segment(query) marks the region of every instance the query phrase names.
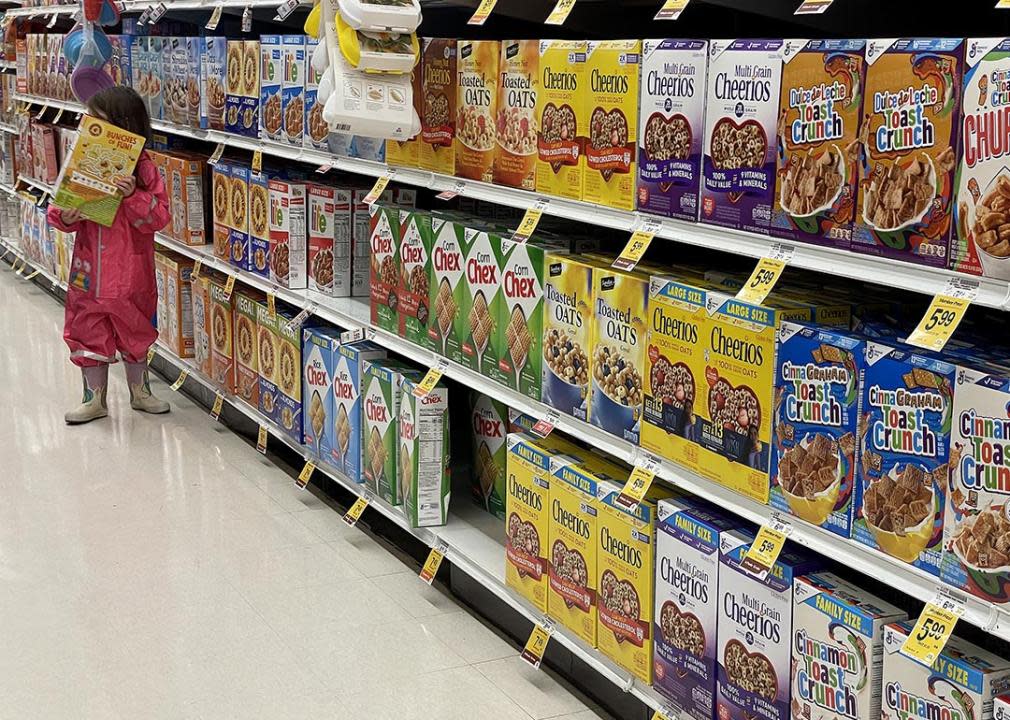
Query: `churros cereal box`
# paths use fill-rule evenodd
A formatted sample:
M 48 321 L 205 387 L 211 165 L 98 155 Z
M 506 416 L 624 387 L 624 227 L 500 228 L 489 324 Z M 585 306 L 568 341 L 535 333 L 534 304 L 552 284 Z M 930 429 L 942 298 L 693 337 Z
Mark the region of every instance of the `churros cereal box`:
M 538 126 L 537 105 L 537 95 L 540 83 L 539 66 L 539 43 L 535 40 L 502 40 L 501 45 L 501 55 L 499 63 L 501 76 L 498 86 L 497 115 L 497 144 L 493 170 L 493 180 L 495 184 L 510 186 L 530 190 L 536 190 L 536 169 Z
M 457 126 L 455 130 L 455 174 L 460 177 L 489 182 L 493 181 L 493 168 L 497 144 L 497 114 L 500 48 L 498 40 L 460 40 L 457 44 Z
M 384 330 L 396 333 L 400 331 L 397 309 L 397 300 L 400 275 L 400 208 L 382 203 L 376 203 L 372 209 L 370 229 L 371 260 L 370 271 L 370 294 L 371 322 Z
M 589 389 L 592 370 L 590 361 L 592 330 L 595 319 L 593 296 L 593 263 L 585 257 L 563 253 L 552 253 L 547 256 L 547 265 L 544 289 L 543 328 L 544 332 L 541 395 L 542 402 L 584 421 L 589 419 Z
M 259 364 L 257 357 L 257 328 L 258 306 L 266 300 L 261 292 L 248 288 L 235 288 L 233 300 L 233 326 L 234 330 L 236 387 L 238 395 L 253 407 L 258 407 Z
M 469 398 L 472 426 L 471 440 L 472 445 L 471 493 L 476 503 L 500 519 L 505 520 L 507 434 L 508 430 L 508 409 L 503 403 L 475 390 L 470 390 Z
M 431 218 L 432 228 L 428 308 L 430 315 L 427 331 L 427 345 L 452 361 L 463 364 L 461 342 L 467 333 L 468 314 L 464 297 L 464 280 L 466 249 L 466 225 L 453 217 L 433 213 Z
M 586 68 L 587 42 L 581 41 L 540 40 L 539 46 L 541 83 L 537 93 L 536 117 L 538 121 L 536 172 L 536 192 L 576 200 L 582 200 L 584 164 L 582 146 L 588 130 L 583 124 L 587 76 Z
M 909 38 L 866 41 L 866 71 L 861 138 L 865 148 L 860 173 L 857 213 L 852 242 L 852 250 L 946 268 L 948 263 L 954 200 L 954 173 L 958 148 L 964 42 L 962 38 Z
M 441 384 L 437 385 L 421 399 L 412 394 L 418 382 L 405 377 L 402 382 L 400 411 L 398 419 L 397 449 L 400 495 L 404 512 L 411 527 L 428 527 L 446 525 L 450 496 L 450 480 L 449 395 L 448 388 Z
M 362 442 L 364 381 L 365 363 L 386 358 L 385 350 L 371 342 L 363 341 L 349 344 L 341 344 L 338 348 L 332 382 L 333 408 L 332 420 L 333 426 L 333 439 L 332 450 L 328 460 L 352 480 L 359 483 L 364 482 L 363 471 L 363 446 Z
M 464 365 L 493 379 L 498 379 L 502 376 L 498 366 L 499 335 L 503 330 L 500 325 L 502 300 L 500 279 L 503 266 L 502 237 L 492 230 L 469 226 L 465 231 L 466 252 L 465 263 L 465 282 L 463 292 L 463 311 L 466 318 L 465 333 L 461 342 L 461 352 Z
M 860 148 L 859 129 L 861 115 L 865 40 L 785 40 L 783 48 L 783 66 L 779 109 L 777 167 L 771 234 L 780 237 L 848 249 L 855 215 Z
M 420 140 L 419 165 L 421 169 L 448 175 L 455 173 L 455 138 L 457 114 L 457 41 L 453 39 L 424 38 L 421 63 L 422 71 L 421 89 L 423 97 Z
M 399 256 L 399 266 L 396 309 L 399 335 L 419 346 L 426 347 L 428 343 L 430 282 L 433 229 L 431 213 L 422 210 L 400 209 L 399 214 L 400 233 Z

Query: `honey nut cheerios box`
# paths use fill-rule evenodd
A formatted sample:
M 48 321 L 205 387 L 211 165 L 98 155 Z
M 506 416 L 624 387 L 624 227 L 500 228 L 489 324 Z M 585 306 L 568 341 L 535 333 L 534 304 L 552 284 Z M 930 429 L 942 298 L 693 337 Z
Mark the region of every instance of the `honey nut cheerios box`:
M 642 211 L 692 221 L 698 220 L 702 148 L 707 82 L 708 40 L 657 39 L 643 41 L 641 84 L 641 101 L 638 142 L 637 208 Z
M 595 313 L 593 298 L 593 275 L 594 261 L 586 257 L 561 253 L 552 253 L 547 256 L 547 267 L 544 285 L 543 327 L 544 331 L 541 394 L 542 402 L 584 421 L 589 419 L 590 403 L 589 396 L 592 350 L 591 344 Z
M 364 372 L 366 362 L 384 360 L 387 351 L 366 340 L 354 343 L 340 344 L 336 351 L 335 365 L 332 378 L 333 410 L 332 414 L 333 436 L 332 451 L 328 461 L 354 482 L 364 483 L 363 470 L 364 466 L 362 437 L 363 419 L 363 398 L 365 393 Z
M 717 695 L 717 717 L 732 720 L 759 718 L 766 720 L 786 720 L 790 719 L 791 638 L 795 625 L 793 615 L 793 590 L 795 579 L 801 575 L 819 570 L 824 561 L 787 543 L 771 570 L 762 578 L 751 574 L 741 567 L 742 560 L 754 539 L 754 532 L 740 529 L 723 532 L 720 538 L 719 593 L 719 613 L 717 623 L 718 668 Z
M 421 169 L 447 175 L 455 173 L 455 139 L 457 116 L 457 43 L 456 39 L 424 38 L 421 53 L 422 76 L 421 81 L 422 101 L 419 165 Z
M 362 426 L 361 439 L 363 451 L 362 475 L 364 482 L 374 493 L 394 506 L 400 505 L 403 499 L 400 492 L 398 452 L 398 422 L 401 402 L 402 382 L 405 377 L 418 382 L 423 374 L 411 365 L 396 359 L 365 360 L 362 387 Z
M 469 404 L 472 424 L 471 441 L 472 446 L 471 495 L 478 505 L 500 519 L 505 520 L 506 476 L 508 417 L 509 408 L 503 403 L 475 390 L 469 392 Z
M 501 40 L 500 75 L 498 90 L 496 127 L 497 139 L 493 170 L 493 182 L 497 184 L 531 190 L 536 190 L 537 139 L 538 135 L 537 96 L 540 83 L 539 40 Z
M 771 232 L 773 236 L 845 249 L 850 247 L 856 204 L 860 151 L 859 133 L 863 98 L 862 93 L 865 70 L 864 56 L 865 40 L 787 40 L 783 44 L 783 64 L 777 133 L 777 166 Z
M 555 435 L 542 439 L 520 432 L 514 432 L 507 435 L 506 486 L 505 508 L 506 516 L 506 584 L 531 603 L 538 611 L 546 613 L 548 609 L 548 566 L 547 549 L 550 519 L 549 498 L 551 457 L 563 454 L 578 454 L 577 446 Z
M 277 350 L 275 376 L 277 408 L 274 415 L 275 422 L 294 440 L 301 442 L 303 430 L 302 426 L 301 383 L 302 368 L 301 345 L 301 332 L 299 326 L 289 324 L 294 316 L 293 312 L 277 309 L 276 346 Z
M 497 145 L 497 114 L 500 49 L 500 42 L 496 40 L 459 40 L 457 44 L 457 85 L 455 143 L 455 174 L 460 177 L 488 182 L 493 181 L 493 168 Z
M 722 533 L 741 526 L 743 522 L 720 511 L 714 506 L 698 498 L 683 496 L 659 501 L 657 508 L 655 599 L 653 617 L 654 646 L 653 687 L 663 694 L 684 717 L 706 720 L 713 718 L 716 687 L 716 633 L 718 610 L 719 541 Z
M 957 38 L 868 39 L 866 49 L 867 68 L 863 104 L 863 125 L 860 138 L 865 148 L 860 170 L 857 212 L 851 250 L 945 268 L 950 261 L 949 244 L 952 232 L 955 172 L 959 139 L 961 92 L 965 40 Z
M 584 160 L 583 147 L 587 131 L 583 123 L 588 78 L 586 69 L 587 41 L 540 40 L 539 45 L 539 67 L 541 80 L 537 95 L 536 117 L 538 124 L 537 153 L 535 176 L 537 193 L 577 200 L 583 199 Z
M 703 147 L 703 175 L 701 181 L 701 207 L 700 218 L 702 222 L 764 234 L 769 233 L 775 183 L 775 149 L 773 138 L 777 122 L 782 62 L 782 40 L 735 39 L 710 41 L 705 137 Z
M 337 350 L 340 344 L 340 330 L 328 326 L 302 327 L 302 351 L 303 365 L 302 388 L 303 426 L 302 443 L 312 449 L 320 459 L 329 462 L 334 455 L 336 420 L 334 405 L 334 384 L 336 377 Z
M 906 612 L 831 573 L 817 572 L 796 578 L 794 586 L 792 649 L 791 705 L 792 716 L 820 720 L 880 718 L 884 624 L 907 619 Z
M 250 288 L 238 287 L 233 291 L 233 319 L 235 354 L 236 394 L 253 407 L 258 407 L 259 369 L 257 346 L 257 327 L 258 307 L 265 302 L 265 296 L 258 291 Z
M 418 346 L 427 347 L 429 343 L 428 332 L 430 319 L 429 290 L 433 241 L 433 220 L 430 212 L 413 209 L 401 209 L 399 213 L 400 233 L 398 282 L 397 287 L 397 309 L 398 334 Z
M 640 40 L 592 41 L 587 43 L 586 90 L 581 123 L 585 129 L 583 201 L 631 211 L 635 209 L 636 201 L 639 92 L 642 44 Z
M 1010 690 L 1010 663 L 1004 658 L 955 636 L 951 637 L 932 666 L 926 666 L 901 653 L 900 649 L 914 627 L 911 622 L 897 622 L 885 626 L 880 718 L 884 720 L 904 720 L 908 718 L 949 718 L 953 720 L 994 720 L 994 698 Z
M 276 414 L 279 409 L 277 381 L 278 349 L 278 325 L 280 316 L 276 313 L 271 314 L 266 304 L 257 305 L 257 348 L 258 372 L 258 408 L 261 414 L 276 423 Z
M 426 346 L 453 361 L 463 365 L 462 342 L 467 333 L 468 321 L 467 305 L 464 298 L 467 244 L 466 217 L 449 212 L 433 212 L 431 218 L 431 237 L 428 309 L 429 315 Z

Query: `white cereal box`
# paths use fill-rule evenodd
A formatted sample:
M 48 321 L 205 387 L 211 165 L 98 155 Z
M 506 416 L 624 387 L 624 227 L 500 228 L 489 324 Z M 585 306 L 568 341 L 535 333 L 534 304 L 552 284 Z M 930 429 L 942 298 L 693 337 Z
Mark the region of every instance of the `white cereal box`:
M 308 213 L 308 288 L 324 294 L 339 297 L 349 296 L 350 290 L 350 191 L 329 186 L 310 183 L 307 185 Z
M 385 358 L 385 350 L 370 342 L 347 343 L 337 347 L 332 379 L 333 412 L 332 417 L 334 439 L 331 455 L 323 459 L 332 464 L 355 482 L 364 482 L 361 438 L 362 428 L 362 400 L 365 363 Z
M 401 388 L 401 402 L 398 423 L 398 448 L 397 453 L 400 490 L 404 512 L 411 527 L 428 527 L 444 525 L 447 521 L 450 495 L 449 391 L 444 385 L 438 385 L 420 399 L 413 394 L 417 381 L 405 378 Z
M 884 625 L 907 618 L 904 611 L 830 573 L 814 573 L 796 579 L 794 589 L 792 652 L 792 716 L 813 720 L 857 720 L 880 717 L 880 697 Z
M 1010 720 L 1010 695 L 1004 695 L 995 699 L 994 703 L 993 720 Z
M 270 265 L 270 280 L 286 288 L 305 288 L 307 284 L 307 272 L 306 253 L 307 249 L 306 226 L 306 184 L 275 178 L 269 181 L 268 194 L 269 201 Z

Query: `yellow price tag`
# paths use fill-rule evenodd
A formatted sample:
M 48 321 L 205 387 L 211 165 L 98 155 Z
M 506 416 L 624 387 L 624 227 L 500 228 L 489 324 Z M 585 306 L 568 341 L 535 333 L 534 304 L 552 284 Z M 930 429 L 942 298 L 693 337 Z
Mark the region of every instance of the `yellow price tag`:
M 296 483 L 299 487 L 304 489 L 308 484 L 315 469 L 315 463 L 307 460 L 297 479 Z
M 736 298 L 744 302 L 755 304 L 761 304 L 774 287 L 785 268 L 787 263 L 783 260 L 766 257 L 761 259 L 749 278 L 738 292 Z
M 439 543 L 436 547 L 432 549 L 426 561 L 419 574 L 420 578 L 429 585 L 431 585 L 444 558 L 447 548 L 444 543 Z
M 147 362 L 149 365 L 154 358 L 156 354 L 156 348 L 153 344 L 149 349 L 147 353 Z
M 259 426 L 256 449 L 262 454 L 266 454 L 268 441 L 268 427 L 264 424 Z
M 932 666 L 948 641 L 956 625 L 959 615 L 956 611 L 939 607 L 931 602 L 927 602 L 915 625 L 900 649 L 902 653 L 928 666 Z
M 369 503 L 368 499 L 365 497 L 360 497 L 348 510 L 343 517 L 344 522 L 351 526 L 355 525 L 362 515 Z
M 654 18 L 656 20 L 677 20 L 687 6 L 689 0 L 666 0 Z
M 650 720 L 675 720 L 679 717 L 678 713 L 674 709 L 665 705 L 660 709 L 656 710 Z
M 215 400 L 210 413 L 211 417 L 215 420 L 219 419 L 223 408 L 224 396 L 220 391 L 216 395 Z
M 428 395 L 435 387 L 448 367 L 448 362 L 441 357 L 436 364 L 427 373 L 420 382 L 414 386 L 412 393 L 415 397 L 422 398 Z
M 276 315 L 276 296 L 272 293 L 267 293 L 267 307 L 269 315 L 272 317 Z
M 535 668 L 539 668 L 541 663 L 554 628 L 553 624 L 550 620 L 546 619 L 541 623 L 535 624 L 532 632 L 522 652 L 521 657 Z
M 834 0 L 803 0 L 799 7 L 794 12 L 795 15 L 815 14 L 822 14 L 829 8 Z
M 511 241 L 519 243 L 524 242 L 530 238 L 535 231 L 545 210 L 549 203 L 548 199 L 540 198 L 525 213 L 518 227 L 511 236 Z
M 938 352 L 942 350 L 959 325 L 970 303 L 968 298 L 950 296 L 941 294 L 934 297 L 923 318 L 915 329 L 906 339 L 906 343 Z
M 559 0 L 545 22 L 548 25 L 563 25 L 575 4 L 575 0 Z
M 634 510 L 643 500 L 655 478 L 660 462 L 657 458 L 647 453 L 641 453 L 625 485 L 615 501 L 630 510 Z
M 213 12 L 205 27 L 209 30 L 215 30 L 219 23 L 222 15 L 223 7 L 222 5 L 218 5 Z
M 234 289 L 236 278 L 234 275 L 229 275 L 227 279 L 224 291 L 226 299 L 230 298 Z
M 1010 9 L 1010 0 L 998 0 L 995 6 L 996 9 Z
M 630 271 L 639 263 L 653 240 L 660 227 L 659 223 L 655 221 L 648 221 L 642 228 L 633 232 L 628 242 L 617 259 L 612 263 L 612 267 L 622 270 Z
M 24 278 L 26 280 L 30 280 L 37 276 L 40 272 L 40 269 L 36 269 Z
M 378 178 L 372 188 L 363 200 L 364 204 L 370 205 L 377 201 L 384 191 L 393 175 L 393 171 L 389 170 L 383 175 Z
M 59 121 L 62 117 L 64 112 L 64 108 L 60 107 L 57 112 L 52 122 L 55 123 L 59 122 Z
M 178 391 L 183 385 L 189 374 L 188 370 L 184 369 L 180 374 L 175 382 L 170 386 L 172 391 Z
M 202 260 L 199 258 L 195 259 L 191 275 L 191 278 L 198 278 L 202 270 Z
M 251 167 L 252 167 L 252 171 L 258 173 L 262 172 L 263 156 L 262 150 L 258 149 L 253 152 Z
M 791 533 L 792 527 L 774 518 L 771 523 L 762 525 L 750 547 L 741 561 L 741 568 L 753 574 L 763 577 L 774 565 L 785 544 L 786 540 Z
M 484 23 L 492 12 L 498 0 L 481 0 L 481 2 L 471 18 L 469 19 L 468 24 L 473 25 L 483 25 Z

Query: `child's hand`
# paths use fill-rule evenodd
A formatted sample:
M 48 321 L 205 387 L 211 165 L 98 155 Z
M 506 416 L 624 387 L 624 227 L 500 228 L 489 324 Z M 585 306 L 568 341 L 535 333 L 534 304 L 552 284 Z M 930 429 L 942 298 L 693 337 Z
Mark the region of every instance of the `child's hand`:
M 65 208 L 60 210 L 62 222 L 67 225 L 71 225 L 79 221 L 82 217 L 79 209 L 73 208 Z
M 132 175 L 127 176 L 121 176 L 114 179 L 114 183 L 120 191 L 124 198 L 129 197 L 134 193 L 136 186 L 136 178 Z

